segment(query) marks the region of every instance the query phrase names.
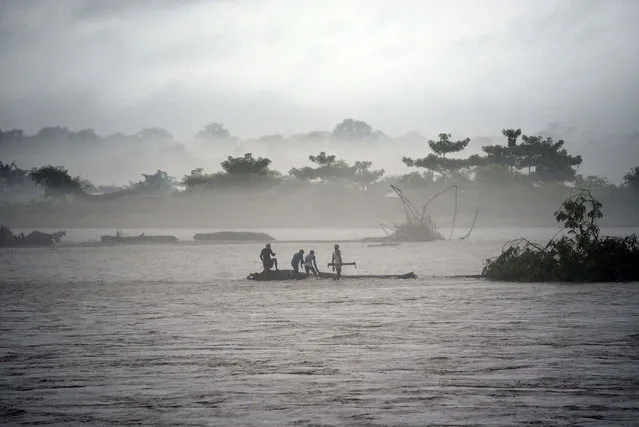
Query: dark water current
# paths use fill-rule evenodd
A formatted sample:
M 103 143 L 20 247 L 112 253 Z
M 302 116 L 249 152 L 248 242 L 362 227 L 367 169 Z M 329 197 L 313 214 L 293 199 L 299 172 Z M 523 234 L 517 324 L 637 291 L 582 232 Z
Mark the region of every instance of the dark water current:
M 357 273 L 418 273 L 418 280 L 361 280 L 260 283 L 242 279 L 260 266 L 256 259 L 261 245 L 180 245 L 0 250 L 0 423 L 4 425 L 295 425 L 584 425 L 637 425 L 639 421 L 639 284 L 511 284 L 442 277 L 451 274 L 478 274 L 484 258 L 498 253 L 504 241 L 479 235 L 475 240 L 373 247 L 358 243 L 343 244 L 344 260 L 358 260 Z M 283 267 L 300 244 L 273 244 Z M 301 247 L 316 250 L 323 267 L 330 256 L 330 244 Z

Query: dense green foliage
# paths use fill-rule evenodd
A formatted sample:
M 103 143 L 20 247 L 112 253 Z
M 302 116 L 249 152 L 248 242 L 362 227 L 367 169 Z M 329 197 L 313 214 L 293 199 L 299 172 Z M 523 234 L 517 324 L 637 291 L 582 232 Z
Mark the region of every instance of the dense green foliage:
M 625 237 L 600 237 L 597 222 L 603 215 L 601 202 L 596 201 L 588 189 L 579 189 L 564 201 L 559 211 L 555 212 L 555 219 L 564 225 L 564 235 L 552 239 L 544 246 L 522 239 L 508 243 L 500 255 L 494 259 L 487 260 L 482 273 L 486 278 L 495 280 L 534 282 L 554 281 L 575 282 L 591 282 L 634 281 L 639 280 L 639 242 L 635 234 Z

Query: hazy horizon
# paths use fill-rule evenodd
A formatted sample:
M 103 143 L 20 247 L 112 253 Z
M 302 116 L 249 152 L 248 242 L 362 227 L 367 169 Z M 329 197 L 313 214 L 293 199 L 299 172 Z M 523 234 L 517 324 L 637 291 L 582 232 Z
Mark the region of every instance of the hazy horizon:
M 290 135 L 331 129 L 345 117 L 364 121 L 394 138 L 415 130 L 428 139 L 447 131 L 460 138 L 499 137 L 501 128 L 519 128 L 530 134 L 545 130 L 552 123 L 561 123 L 569 153 L 584 156 L 578 173 L 607 176 L 615 184 L 639 159 L 636 119 L 639 105 L 638 27 L 639 3 L 631 1 L 492 1 L 403 2 L 399 6 L 380 1 L 331 1 L 323 2 L 163 0 L 111 1 L 70 0 L 63 2 L 30 0 L 0 3 L 0 93 L 0 129 L 20 128 L 31 134 L 46 126 L 65 126 L 72 130 L 93 129 L 102 136 L 119 132 L 134 134 L 143 128 L 160 127 L 170 131 L 187 152 L 134 151 L 115 153 L 104 147 L 93 152 L 53 148 L 13 158 L 3 153 L 3 161 L 21 160 L 27 167 L 47 163 L 65 164 L 70 170 L 100 184 L 123 184 L 161 167 L 177 178 L 200 166 L 213 173 L 225 157 L 249 151 L 273 159 L 273 168 L 286 173 L 290 167 L 307 165 L 308 155 L 320 152 L 319 146 L 287 151 L 270 143 L 204 147 L 195 145 L 192 136 L 210 122 L 222 122 L 232 135 L 245 139 L 274 134 Z M 348 160 L 371 160 L 389 173 L 407 173 L 400 156 L 425 156 L 429 151 L 425 141 L 399 150 L 389 144 L 382 149 L 344 146 L 333 153 Z M 482 144 L 473 140 L 464 154 L 478 153 Z
M 488 135 L 505 126 L 540 130 L 549 122 L 562 122 L 583 130 L 628 133 L 637 129 L 637 52 L 639 4 L 632 1 L 495 1 L 403 2 L 399 7 L 383 1 L 330 1 L 321 3 L 269 1 L 113 1 L 105 3 L 86 0 L 44 1 L 3 2 L 0 8 L 0 56 L 4 65 L 0 71 L 0 128 L 22 128 L 31 133 L 41 126 L 62 125 L 71 128 L 92 128 L 102 135 L 117 132 L 132 133 L 144 127 L 160 126 L 170 129 L 178 139 L 186 139 L 208 122 L 223 122 L 235 136 L 248 137 L 278 133 L 291 134 L 331 128 L 344 117 L 360 118 L 394 136 L 412 130 L 434 135 L 446 129 L 462 134 Z

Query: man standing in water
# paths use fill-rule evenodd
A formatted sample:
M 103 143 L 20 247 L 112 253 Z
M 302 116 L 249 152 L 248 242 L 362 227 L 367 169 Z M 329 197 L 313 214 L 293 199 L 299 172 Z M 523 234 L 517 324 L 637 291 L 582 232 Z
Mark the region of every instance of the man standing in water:
M 309 255 L 306 256 L 304 260 L 304 266 L 307 276 L 311 272 L 316 276 L 318 276 L 319 270 L 317 266 L 315 254 L 314 250 L 310 250 Z
M 299 252 L 295 253 L 292 259 L 291 264 L 291 265 L 293 269 L 293 273 L 292 278 L 296 278 L 300 268 L 303 267 L 304 257 L 304 253 L 303 249 L 300 249 Z
M 338 244 L 334 244 L 334 251 L 332 255 L 332 269 L 336 272 L 336 276 L 334 280 L 339 280 L 341 276 L 342 260 L 341 252 Z
M 260 252 L 260 258 L 263 264 L 264 272 L 265 274 L 269 270 L 274 266 L 277 271 L 278 269 L 277 262 L 277 258 L 271 258 L 271 257 L 277 255 L 272 251 L 270 243 L 267 243 L 265 248 Z

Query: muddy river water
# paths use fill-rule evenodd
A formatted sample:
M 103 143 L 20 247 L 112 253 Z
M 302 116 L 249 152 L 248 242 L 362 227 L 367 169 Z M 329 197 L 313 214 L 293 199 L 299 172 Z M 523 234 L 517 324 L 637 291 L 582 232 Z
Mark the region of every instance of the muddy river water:
M 503 239 L 481 239 L 378 247 L 353 242 L 343 244 L 344 259 L 358 260 L 357 274 L 416 272 L 416 280 L 329 280 L 265 283 L 244 280 L 247 273 L 258 270 L 260 244 L 97 247 L 0 250 L 0 420 L 3 425 L 55 424 L 60 425 L 309 425 L 636 425 L 639 419 L 639 284 L 514 284 L 444 277 L 454 274 L 478 274 L 485 258 L 499 253 Z M 284 266 L 298 247 L 317 250 L 320 267 L 330 258 L 330 245 L 272 244 Z

